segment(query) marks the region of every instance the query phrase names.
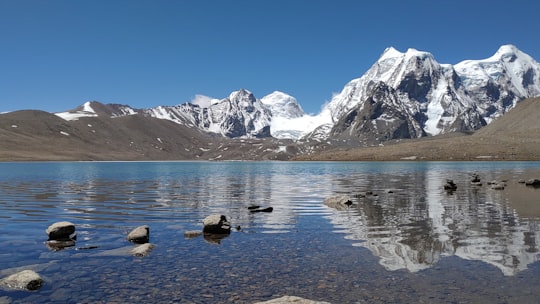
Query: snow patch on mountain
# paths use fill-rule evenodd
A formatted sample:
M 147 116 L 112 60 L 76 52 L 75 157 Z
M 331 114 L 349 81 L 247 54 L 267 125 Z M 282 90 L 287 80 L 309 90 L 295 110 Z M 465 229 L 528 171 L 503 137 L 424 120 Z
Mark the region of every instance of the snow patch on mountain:
M 207 96 L 198 94 L 189 102 L 192 104 L 197 105 L 202 108 L 207 108 L 219 103 L 221 101 L 218 99 Z
M 273 137 L 284 139 L 287 138 L 296 140 L 301 138 L 311 132 L 318 127 L 326 123 L 330 123 L 330 121 L 326 121 L 324 116 L 318 115 L 309 115 L 305 114 L 305 115 L 298 117 L 293 118 L 277 117 L 273 117 L 271 123 L 271 133 Z
M 261 102 L 271 111 L 273 117 L 288 118 L 296 118 L 304 116 L 305 112 L 295 98 L 285 93 L 277 91 L 274 92 L 261 98 Z
M 129 106 L 123 105 L 108 105 L 114 108 L 115 109 L 111 112 L 110 117 L 114 118 L 115 117 L 120 117 L 125 116 L 134 115 L 138 114 L 138 111 L 134 109 Z
M 263 97 L 260 101 L 271 111 L 271 121 L 270 130 L 273 137 L 282 139 L 287 138 L 296 140 L 304 136 L 327 121 L 321 120 L 321 116 L 310 115 L 306 114 L 296 99 L 288 94 L 279 91 L 275 91 Z
M 91 105 L 91 102 L 87 102 L 73 110 L 65 112 L 59 112 L 54 114 L 67 121 L 78 120 L 82 117 L 94 117 L 98 116 L 98 115 Z

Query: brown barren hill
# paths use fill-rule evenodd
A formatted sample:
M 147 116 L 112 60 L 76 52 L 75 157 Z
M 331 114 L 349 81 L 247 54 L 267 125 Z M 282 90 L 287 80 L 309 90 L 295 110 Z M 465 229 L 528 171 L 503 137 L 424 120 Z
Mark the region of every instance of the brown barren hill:
M 199 151 L 199 146 L 204 146 L 211 138 L 200 132 L 172 122 L 138 115 L 132 115 L 118 118 L 104 117 L 82 117 L 77 120 L 67 121 L 53 114 L 41 111 L 31 110 L 25 110 L 0 114 L 0 161 L 73 160 L 106 160 L 193 159 Z
M 90 161 L 118 160 L 127 161 L 150 160 L 287 160 L 298 153 L 297 147 L 292 140 L 280 140 L 273 138 L 253 139 L 235 138 L 231 139 L 215 134 L 206 133 L 195 127 L 176 123 L 168 120 L 149 117 L 139 114 L 120 116 L 112 116 L 109 108 L 97 103 L 91 105 L 97 109 L 98 116 L 80 117 L 76 120 L 65 120 L 48 112 L 29 110 L 0 114 L 0 161 Z

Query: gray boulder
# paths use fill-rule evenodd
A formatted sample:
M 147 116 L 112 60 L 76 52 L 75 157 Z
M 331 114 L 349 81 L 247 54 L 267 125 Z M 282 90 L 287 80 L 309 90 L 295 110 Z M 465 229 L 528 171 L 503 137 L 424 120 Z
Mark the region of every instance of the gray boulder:
M 134 229 L 128 234 L 127 239 L 131 242 L 138 244 L 144 244 L 149 242 L 149 227 L 148 225 L 144 225 L 138 227 Z
M 325 205 L 332 208 L 339 210 L 345 210 L 349 208 L 352 204 L 352 201 L 349 196 L 345 195 L 334 195 L 336 196 L 331 196 L 325 199 L 323 203 Z
M 536 179 L 536 178 L 534 179 L 530 179 L 526 181 L 525 180 L 525 185 L 528 186 L 530 186 L 536 188 L 540 187 L 540 179 Z
M 492 183 L 490 184 L 490 188 L 494 190 L 504 190 L 506 185 L 504 182 L 495 182 L 497 183 Z
M 41 277 L 35 272 L 31 270 L 25 270 L 20 272 L 13 274 L 5 278 L 0 280 L 0 286 L 10 289 L 21 290 L 36 290 L 42 287 L 43 281 Z
M 227 219 L 226 216 L 222 215 L 210 215 L 203 220 L 203 233 L 208 234 L 208 233 L 213 234 L 230 234 L 231 227 L 230 224 Z
M 75 229 L 75 225 L 72 223 L 67 221 L 63 221 L 61 222 L 57 222 L 49 226 L 46 230 L 47 235 L 49 236 L 49 240 L 70 240 L 74 238 Z
M 330 304 L 329 302 L 317 301 L 306 299 L 300 297 L 294 296 L 283 296 L 283 297 L 261 302 L 257 302 L 254 304 Z

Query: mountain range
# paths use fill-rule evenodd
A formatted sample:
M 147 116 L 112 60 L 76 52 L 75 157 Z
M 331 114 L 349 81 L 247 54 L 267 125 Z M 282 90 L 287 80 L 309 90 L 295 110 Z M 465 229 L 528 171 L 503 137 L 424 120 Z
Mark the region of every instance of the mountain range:
M 144 141 L 157 141 L 155 149 L 164 149 L 164 137 L 169 143 L 167 159 L 219 158 L 224 157 L 239 158 L 243 153 L 226 156 L 207 146 L 215 142 L 222 147 L 233 143 L 260 140 L 270 154 L 265 154 L 268 159 L 287 159 L 296 155 L 343 147 L 363 147 L 383 145 L 389 142 L 464 132 L 476 131 L 502 116 L 524 99 L 540 96 L 540 64 L 513 45 L 502 45 L 493 56 L 482 60 L 467 60 L 454 65 L 438 63 L 431 53 L 410 49 L 403 53 L 388 47 L 369 70 L 359 78 L 352 80 L 315 115 L 305 113 L 297 100 L 288 94 L 276 91 L 259 99 L 246 89 L 235 91 L 225 98 L 217 99 L 199 95 L 194 100 L 179 105 L 140 109 L 124 105 L 87 102 L 75 109 L 59 113 L 33 113 L 22 111 L 0 114 L 0 126 L 17 138 L 19 127 L 18 119 L 24 120 L 30 116 L 35 120 L 44 120 L 45 130 L 55 130 L 65 137 L 75 135 L 90 145 L 100 138 L 95 132 L 85 133 L 96 125 L 102 125 L 101 133 L 110 135 L 109 142 L 127 141 L 116 148 L 120 158 L 124 150 L 133 151 L 134 142 L 127 138 L 138 138 Z M 44 130 L 29 131 L 27 135 L 33 138 Z M 192 151 L 215 151 L 213 155 L 203 155 Z M 249 148 L 255 159 L 258 151 Z M 14 139 L 5 134 L 7 142 Z M 177 141 L 177 146 L 173 148 L 170 143 Z M 101 158 L 94 155 L 88 158 Z M 153 156 L 161 159 L 165 156 Z

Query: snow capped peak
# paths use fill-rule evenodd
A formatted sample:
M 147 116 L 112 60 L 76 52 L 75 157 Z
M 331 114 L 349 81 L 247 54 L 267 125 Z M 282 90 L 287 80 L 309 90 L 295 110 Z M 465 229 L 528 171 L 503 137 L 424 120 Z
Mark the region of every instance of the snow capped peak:
M 332 121 L 336 121 L 343 115 L 357 105 L 362 103 L 371 93 L 376 87 L 378 83 L 384 83 L 390 88 L 396 90 L 407 90 L 407 88 L 418 85 L 425 86 L 428 84 L 421 81 L 417 81 L 414 79 L 427 79 L 432 74 L 444 69 L 434 59 L 433 55 L 430 53 L 409 48 L 406 53 L 399 52 L 394 47 L 389 47 L 384 52 L 376 63 L 362 76 L 349 82 L 339 94 L 335 95 L 322 111 L 325 113 L 330 113 Z M 423 88 L 416 91 L 420 93 L 426 94 Z M 424 100 L 427 96 L 419 96 Z M 405 82 L 402 80 L 409 79 Z
M 512 62 L 518 58 L 518 57 L 522 58 L 526 58 L 530 59 L 530 57 L 521 51 L 513 45 L 509 44 L 507 45 L 502 45 L 495 53 L 495 54 L 488 58 L 481 60 L 470 60 L 468 61 L 476 62 L 480 61 L 485 62 Z
M 305 113 L 295 98 L 285 93 L 279 91 L 275 91 L 270 94 L 263 97 L 261 101 L 265 106 L 269 108 L 272 113 L 273 117 L 280 117 L 291 118 L 300 117 L 304 115 Z
M 75 109 L 69 111 L 56 113 L 54 114 L 61 118 L 68 121 L 75 120 L 79 120 L 79 118 L 84 117 L 94 117 L 98 116 L 98 115 L 92 106 L 92 103 L 95 103 L 89 101 L 80 106 Z
M 279 91 L 275 91 L 271 93 L 263 97 L 264 98 L 260 99 L 265 101 L 262 103 L 274 105 L 275 104 L 283 104 L 288 102 L 292 100 L 296 101 L 297 100 L 293 97 L 283 92 Z
M 405 54 L 406 58 L 410 59 L 411 58 L 417 58 L 426 59 L 428 58 L 434 60 L 434 56 L 430 53 L 429 52 L 421 51 L 418 50 L 413 48 L 409 48 Z
M 92 108 L 91 103 L 92 102 L 85 102 L 82 106 L 82 111 L 90 113 L 94 113 L 95 115 L 96 111 Z
M 502 45 L 494 55 L 486 59 L 478 60 L 466 60 L 459 63 L 454 66 L 456 72 L 460 77 L 465 85 L 475 88 L 484 88 L 486 89 L 496 83 L 506 87 L 512 101 L 506 101 L 504 108 L 499 115 L 507 111 L 523 98 L 540 96 L 540 64 L 528 55 L 522 52 L 516 47 L 512 45 Z M 496 118 L 497 116 L 491 117 Z
M 391 58 L 401 57 L 403 54 L 393 47 L 390 47 L 386 48 L 381 56 L 380 55 L 379 61 L 380 61 Z
M 398 59 L 409 59 L 417 57 L 420 58 L 429 58 L 433 59 L 434 58 L 432 54 L 428 52 L 422 51 L 412 48 L 408 48 L 406 52 L 404 53 L 399 51 L 393 47 L 389 47 L 384 50 L 383 54 L 379 58 L 378 62 L 385 61 L 389 59 L 395 60 Z
M 237 91 L 233 91 L 229 96 L 229 100 L 238 100 L 247 98 L 247 99 L 251 100 L 255 100 L 253 93 L 245 89 L 241 89 Z
M 498 54 L 499 55 L 510 54 L 521 53 L 521 52 L 516 46 L 509 44 L 505 45 L 503 45 L 497 50 L 496 55 Z
M 285 138 L 298 139 L 307 134 L 324 122 L 317 116 L 307 115 L 303 110 L 295 98 L 285 93 L 279 91 L 275 91 L 270 94 L 263 97 L 261 101 L 270 111 L 272 113 L 271 124 L 271 136 L 278 138 Z

